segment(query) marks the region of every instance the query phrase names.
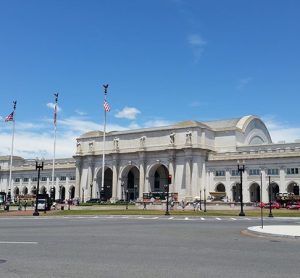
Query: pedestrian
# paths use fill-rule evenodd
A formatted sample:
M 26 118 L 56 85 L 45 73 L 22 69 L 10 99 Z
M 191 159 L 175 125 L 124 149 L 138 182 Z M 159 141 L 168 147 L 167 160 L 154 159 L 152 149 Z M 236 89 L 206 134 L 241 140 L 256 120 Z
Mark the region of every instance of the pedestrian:
M 181 206 L 184 212 L 185 204 L 184 200 L 183 199 L 181 202 Z

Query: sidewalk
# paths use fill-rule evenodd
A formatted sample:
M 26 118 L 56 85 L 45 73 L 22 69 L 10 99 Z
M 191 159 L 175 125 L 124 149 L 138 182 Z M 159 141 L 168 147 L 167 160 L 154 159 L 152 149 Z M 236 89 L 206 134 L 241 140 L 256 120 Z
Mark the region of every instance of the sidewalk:
M 269 225 L 264 227 L 258 226 L 248 227 L 248 230 L 256 234 L 272 236 L 280 237 L 284 237 L 295 238 L 300 239 L 300 225 Z

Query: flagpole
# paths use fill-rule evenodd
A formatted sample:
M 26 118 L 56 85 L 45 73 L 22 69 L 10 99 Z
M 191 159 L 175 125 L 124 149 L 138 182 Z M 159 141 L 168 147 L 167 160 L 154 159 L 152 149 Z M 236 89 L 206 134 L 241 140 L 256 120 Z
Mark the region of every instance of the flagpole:
M 17 102 L 15 101 L 13 101 L 13 127 L 12 136 L 11 149 L 10 162 L 9 179 L 9 186 L 8 190 L 11 190 L 11 186 L 12 172 L 12 166 L 13 156 L 14 142 L 15 126 L 15 116 L 16 106 Z
M 101 198 L 101 192 L 103 192 L 104 188 L 104 177 L 105 159 L 105 150 L 106 128 L 106 110 L 104 106 L 104 121 L 103 138 L 103 146 L 102 163 L 102 178 L 101 183 L 100 200 Z M 104 103 L 106 102 L 106 98 L 107 94 L 108 84 L 104 85 L 103 84 L 104 90 Z
M 54 115 L 54 138 L 53 153 L 53 157 L 52 174 L 52 188 L 56 187 L 54 185 L 55 164 L 56 147 L 56 133 L 57 129 L 56 125 L 57 113 L 58 94 L 59 93 L 56 93 L 54 94 L 55 98 Z

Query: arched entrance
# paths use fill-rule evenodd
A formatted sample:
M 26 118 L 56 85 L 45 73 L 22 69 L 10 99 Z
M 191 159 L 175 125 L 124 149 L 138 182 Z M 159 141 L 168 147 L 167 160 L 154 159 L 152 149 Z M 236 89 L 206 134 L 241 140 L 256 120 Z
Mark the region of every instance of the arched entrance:
M 42 186 L 40 189 L 40 194 L 46 194 L 47 190 L 46 190 L 45 186 Z
M 19 188 L 17 187 L 15 187 L 13 193 L 14 191 L 14 195 L 15 197 L 19 195 Z
M 290 193 L 294 193 L 295 195 L 299 195 L 299 185 L 298 187 L 297 183 L 293 182 L 289 184 L 287 188 L 287 192 Z
M 226 191 L 225 188 L 224 184 L 221 183 L 217 185 L 216 188 L 216 192 L 225 192 Z
M 23 195 L 27 195 L 28 193 L 28 188 L 26 187 L 24 187 L 22 191 Z
M 150 191 L 153 192 L 164 192 L 165 190 L 164 186 L 168 184 L 168 178 L 169 172 L 167 167 L 161 164 L 158 164 L 153 166 L 149 173 Z
M 60 186 L 59 188 L 60 190 L 59 194 L 60 192 L 60 198 L 58 198 L 62 201 L 66 200 L 65 199 L 65 192 L 66 194 L 65 187 L 64 186 Z
M 104 172 L 104 183 L 103 187 L 101 186 L 102 182 L 102 170 L 100 169 L 97 175 L 97 181 L 98 187 L 100 191 L 100 197 L 101 201 L 109 201 L 112 196 L 112 186 L 113 176 L 113 172 L 110 168 L 106 168 Z
M 271 202 L 274 201 L 275 201 L 275 197 L 278 192 L 279 194 L 279 187 L 277 183 L 273 182 L 268 186 L 268 195 L 268 197 L 270 193 L 271 193 Z M 269 190 L 271 190 L 271 192 L 270 191 Z
M 240 202 L 241 187 L 239 183 L 237 183 L 233 185 L 232 188 L 232 201 L 235 202 Z
M 33 186 L 31 189 L 31 194 L 36 195 L 36 186 Z
M 260 202 L 260 187 L 257 183 L 253 183 L 250 187 L 249 191 L 250 195 L 250 202 Z
M 70 199 L 74 199 L 75 197 L 75 187 L 73 186 L 72 185 L 69 189 L 70 196 L 69 197 Z
M 129 165 L 124 168 L 124 169 L 122 173 L 121 184 L 121 199 L 125 200 L 129 200 L 136 201 L 139 197 L 139 183 L 140 185 L 139 178 L 139 173 L 140 175 L 139 169 L 135 166 Z

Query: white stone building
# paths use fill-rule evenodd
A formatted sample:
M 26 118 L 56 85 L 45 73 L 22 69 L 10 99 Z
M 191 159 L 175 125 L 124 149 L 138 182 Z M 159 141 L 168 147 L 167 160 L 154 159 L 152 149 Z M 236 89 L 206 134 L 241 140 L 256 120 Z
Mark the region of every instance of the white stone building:
M 169 191 L 178 194 L 178 200 L 190 201 L 201 195 L 203 200 L 205 191 L 206 198 L 217 196 L 221 191 L 226 196 L 226 200 L 233 202 L 240 202 L 240 177 L 237 168 L 237 160 L 245 164 L 245 170 L 243 174 L 243 196 L 244 202 L 255 202 L 260 200 L 260 189 L 262 189 L 262 201 L 268 201 L 269 180 L 273 197 L 278 192 L 292 192 L 299 196 L 300 177 L 299 173 L 300 159 L 300 143 L 289 143 L 273 144 L 266 126 L 257 116 L 246 116 L 236 119 L 205 122 L 190 121 L 182 122 L 170 126 L 122 131 L 114 131 L 106 133 L 105 154 L 105 166 L 103 192 L 105 197 L 113 201 L 124 199 L 127 192 L 130 199 L 142 199 L 143 193 L 156 192 L 163 192 L 168 176 L 173 176 Z M 83 201 L 100 197 L 102 173 L 103 133 L 99 131 L 93 131 L 84 134 L 77 139 L 77 149 L 74 158 L 56 160 L 56 166 L 55 199 L 79 198 Z M 34 161 L 14 157 L 12 190 L 13 195 L 24 193 L 26 189 L 31 192 L 36 184 L 37 174 L 34 167 Z M 9 159 L 1 157 L 0 162 L 0 191 L 8 191 Z M 50 192 L 52 160 L 45 163 L 45 169 L 41 174 L 41 186 L 46 192 Z
M 63 200 L 75 197 L 75 162 L 73 158 L 66 159 L 57 159 L 55 167 L 55 181 L 52 186 L 52 160 L 44 160 L 44 169 L 40 172 L 39 193 L 48 193 L 52 192 L 52 199 L 61 199 Z M 36 164 L 36 161 L 32 159 L 25 159 L 20 157 L 14 156 L 13 160 L 11 188 L 10 190 L 13 201 L 17 195 L 35 194 L 37 187 L 37 172 L 35 168 Z M 0 159 L 0 192 L 4 192 L 8 193 L 9 189 L 9 174 L 10 156 L 2 156 Z
M 247 116 L 236 119 L 206 122 L 186 121 L 171 126 L 124 131 L 114 131 L 106 134 L 105 157 L 104 191 L 107 198 L 113 200 L 122 199 L 127 189 L 130 199 L 141 199 L 144 192 L 163 192 L 168 175 L 172 176 L 171 192 L 178 193 L 178 199 L 189 201 L 206 192 L 206 197 L 214 196 L 216 192 L 225 192 L 229 201 L 238 202 L 240 198 L 240 178 L 237 169 L 237 160 L 245 161 L 245 171 L 243 175 L 243 194 L 245 202 L 254 202 L 260 200 L 260 187 L 262 175 L 262 200 L 267 201 L 269 175 L 272 188 L 272 197 L 278 192 L 293 192 L 299 195 L 299 167 L 300 143 L 282 144 L 273 144 L 266 126 L 257 116 Z M 76 193 L 81 197 L 88 199 L 92 196 L 98 196 L 101 188 L 103 137 L 102 132 L 94 131 L 82 135 L 77 141 L 77 151 L 74 157 L 76 161 Z

